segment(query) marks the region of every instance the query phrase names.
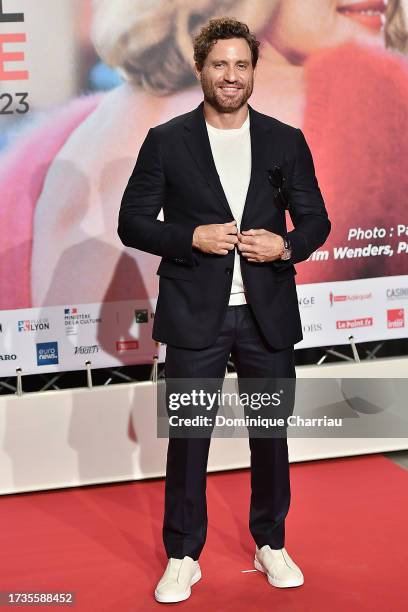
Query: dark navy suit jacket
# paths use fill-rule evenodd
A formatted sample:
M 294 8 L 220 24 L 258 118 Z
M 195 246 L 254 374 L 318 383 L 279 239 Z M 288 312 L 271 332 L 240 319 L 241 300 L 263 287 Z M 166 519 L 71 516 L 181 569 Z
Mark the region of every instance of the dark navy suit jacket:
M 206 127 L 202 102 L 196 109 L 150 129 L 140 149 L 136 163 L 123 195 L 119 216 L 118 234 L 124 245 L 163 257 L 156 273 L 160 276 L 158 298 L 153 327 L 153 338 L 164 343 L 187 348 L 205 348 L 215 342 L 225 316 L 230 294 L 234 261 L 234 249 L 226 255 L 206 254 L 192 247 L 193 229 L 199 225 L 228 222 L 234 218 L 223 190 L 214 162 Z M 316 177 L 312 156 L 302 131 L 258 112 L 249 105 L 252 169 L 240 230 L 263 228 L 288 237 L 294 249 L 290 261 L 249 262 L 241 255 L 241 270 L 247 298 L 266 341 L 275 349 L 285 348 L 303 339 L 294 277 L 296 273 L 294 264 L 306 259 L 325 242 L 331 227 Z M 295 229 L 287 233 L 284 206 L 274 196 L 275 187 L 270 178 L 270 169 L 279 165 L 286 180 L 288 209 Z M 156 220 L 162 207 L 165 221 Z

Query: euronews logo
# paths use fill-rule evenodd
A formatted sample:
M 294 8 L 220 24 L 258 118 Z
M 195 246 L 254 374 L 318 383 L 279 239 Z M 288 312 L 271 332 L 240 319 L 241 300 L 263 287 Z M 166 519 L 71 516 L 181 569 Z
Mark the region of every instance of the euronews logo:
M 58 342 L 45 342 L 36 344 L 37 354 L 37 366 L 58 364 Z

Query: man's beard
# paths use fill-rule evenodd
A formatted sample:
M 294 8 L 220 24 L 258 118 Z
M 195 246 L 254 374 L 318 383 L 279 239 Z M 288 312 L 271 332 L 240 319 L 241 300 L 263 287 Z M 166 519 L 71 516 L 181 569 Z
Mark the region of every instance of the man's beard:
M 220 84 L 215 85 L 208 81 L 203 73 L 201 75 L 201 83 L 204 96 L 204 100 L 220 113 L 232 113 L 243 107 L 251 95 L 253 90 L 253 79 L 249 80 L 243 88 L 239 89 L 239 93 L 233 97 L 224 96 L 220 88 Z M 238 87 L 242 87 L 240 85 L 236 84 Z

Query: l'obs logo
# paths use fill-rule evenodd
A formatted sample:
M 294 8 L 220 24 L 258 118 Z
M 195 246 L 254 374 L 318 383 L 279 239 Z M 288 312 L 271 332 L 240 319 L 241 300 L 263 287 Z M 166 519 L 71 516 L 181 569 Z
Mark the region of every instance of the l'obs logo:
M 312 333 L 319 332 L 323 331 L 323 324 L 320 322 L 314 322 L 310 323 L 306 323 L 302 325 L 303 332 L 306 333 Z

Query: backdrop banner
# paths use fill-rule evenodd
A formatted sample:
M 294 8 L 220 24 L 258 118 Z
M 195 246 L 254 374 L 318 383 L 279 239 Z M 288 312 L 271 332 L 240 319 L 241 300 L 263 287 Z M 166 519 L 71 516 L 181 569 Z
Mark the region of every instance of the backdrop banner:
M 148 129 L 196 108 L 202 99 L 202 90 L 194 75 L 192 39 L 209 17 L 226 15 L 245 21 L 261 42 L 254 89 L 249 102 L 255 109 L 302 130 L 312 152 L 317 176 L 333 227 L 328 241 L 307 260 L 297 265 L 297 286 L 304 338 L 295 348 L 345 344 L 352 334 L 356 342 L 405 338 L 408 297 L 408 223 L 406 202 L 408 189 L 408 64 L 407 0 L 388 0 L 369 11 L 326 0 L 180 0 L 176 2 L 136 0 L 36 0 L 2 0 L 0 10 L 0 376 L 14 376 L 20 367 L 23 374 L 82 369 L 88 360 L 94 368 L 153 362 L 154 354 L 163 362 L 166 347 L 153 341 L 151 334 L 158 289 L 158 257 L 123 246 L 116 232 L 121 198 Z M 294 227 L 288 214 L 288 229 Z

